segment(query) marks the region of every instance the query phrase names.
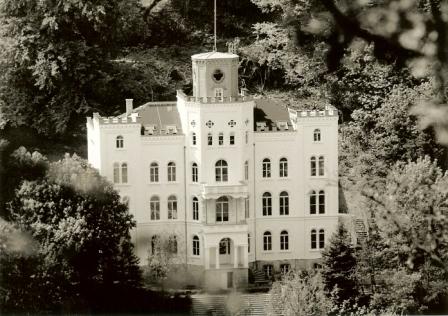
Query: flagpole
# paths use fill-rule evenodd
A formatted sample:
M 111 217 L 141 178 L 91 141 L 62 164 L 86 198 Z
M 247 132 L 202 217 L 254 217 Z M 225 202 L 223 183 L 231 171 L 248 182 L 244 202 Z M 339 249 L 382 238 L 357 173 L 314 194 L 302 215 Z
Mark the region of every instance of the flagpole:
M 216 30 L 217 26 L 216 17 L 217 13 L 215 12 L 217 12 L 216 5 L 216 0 L 214 0 L 214 50 L 216 53 L 217 49 L 217 35 Z

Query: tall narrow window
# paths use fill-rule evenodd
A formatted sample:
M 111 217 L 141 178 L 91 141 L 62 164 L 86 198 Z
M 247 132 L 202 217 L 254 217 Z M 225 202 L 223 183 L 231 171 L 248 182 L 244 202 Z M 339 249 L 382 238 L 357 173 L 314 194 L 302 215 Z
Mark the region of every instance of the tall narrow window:
M 319 176 L 324 176 L 324 158 L 325 157 L 321 156 L 319 158 Z
M 317 166 L 316 157 L 314 156 L 312 156 L 310 160 L 310 166 L 311 172 L 311 176 L 316 176 L 317 174 Z
M 230 135 L 229 141 L 230 145 L 235 145 L 235 136 L 233 132 L 231 132 Z
M 156 162 L 152 162 L 150 165 L 150 182 L 159 182 L 159 167 L 157 163 Z
M 160 202 L 159 197 L 155 196 L 152 196 L 150 200 L 150 216 L 151 220 L 160 220 Z
M 279 176 L 282 177 L 288 177 L 288 162 L 286 158 L 281 158 L 279 164 Z
M 116 148 L 124 148 L 124 140 L 123 136 L 119 135 L 121 136 L 117 136 L 116 139 Z
M 216 200 L 216 222 L 228 222 L 229 220 L 229 202 L 227 197 L 226 196 L 222 196 Z
M 309 197 L 310 213 L 311 214 L 313 215 L 317 213 L 317 195 L 316 191 L 312 190 L 310 193 Z
M 287 192 L 283 191 L 280 193 L 279 200 L 279 207 L 280 215 L 289 215 L 289 196 Z
M 173 254 L 177 254 L 178 250 L 177 237 L 175 235 L 171 235 L 168 240 L 168 251 Z
M 223 145 L 224 143 L 224 136 L 222 132 L 220 132 L 218 136 L 218 143 L 219 145 Z
M 311 232 L 311 249 L 317 249 L 317 234 L 315 229 L 312 229 Z
M 246 219 L 249 218 L 249 198 L 246 198 L 245 201 L 245 217 Z
M 263 178 L 270 178 L 271 176 L 271 163 L 269 159 L 268 158 L 264 158 L 262 164 L 262 172 Z
M 325 193 L 322 189 L 321 191 L 320 189 L 318 197 L 319 203 L 319 214 L 324 214 L 325 212 Z
M 263 235 L 263 249 L 264 251 L 268 251 L 272 250 L 272 236 L 270 232 L 265 232 Z
M 127 183 L 128 181 L 128 167 L 127 163 L 122 163 L 121 166 L 121 182 L 123 183 Z
M 199 220 L 199 202 L 197 197 L 193 197 L 192 202 L 193 218 L 193 220 Z
M 192 144 L 193 146 L 197 145 L 197 141 L 196 134 L 194 131 L 192 134 Z
M 151 239 L 151 248 L 152 254 L 155 254 L 157 250 L 158 251 L 159 251 L 161 247 L 160 242 L 160 237 L 157 235 L 153 235 Z
M 248 144 L 249 140 L 249 134 L 247 130 L 245 133 L 245 143 Z
M 212 133 L 208 133 L 207 137 L 208 141 L 208 146 L 212 146 L 213 144 L 213 137 Z
M 231 242 L 229 238 L 224 238 L 220 241 L 219 246 L 219 254 L 225 255 L 226 254 L 230 254 L 230 252 Z
M 319 232 L 319 248 L 322 249 L 325 247 L 325 234 L 324 229 L 320 229 Z
M 114 183 L 119 183 L 120 181 L 120 168 L 119 163 L 114 163 L 113 166 L 113 179 Z
M 313 133 L 313 138 L 314 142 L 320 142 L 321 140 L 321 133 L 320 129 L 315 129 Z
M 262 202 L 263 216 L 271 216 L 272 214 L 272 198 L 270 193 L 268 192 L 263 193 Z
M 251 236 L 249 232 L 248 237 L 248 253 L 252 252 L 251 251 Z
M 177 219 L 177 200 L 175 196 L 171 195 L 168 199 L 168 219 Z
M 281 232 L 280 237 L 280 249 L 283 250 L 288 250 L 289 248 L 289 237 L 288 232 L 284 230 L 284 231 Z
M 290 264 L 281 264 L 280 266 L 280 270 L 282 274 L 287 274 L 290 270 Z
M 176 164 L 173 162 L 169 162 L 168 165 L 168 182 L 175 182 L 176 180 Z
M 247 180 L 249 179 L 249 162 L 247 161 L 245 161 L 244 166 L 244 179 Z
M 192 166 L 192 182 L 198 182 L 198 165 L 195 163 L 193 163 Z
M 268 265 L 264 265 L 263 268 L 264 273 L 265 277 L 265 279 L 271 279 L 273 274 L 273 265 L 269 265 L 271 264 Z
M 193 238 L 192 247 L 193 255 L 199 256 L 200 254 L 199 241 L 199 237 L 195 235 Z
M 227 182 L 228 180 L 228 166 L 226 161 L 224 160 L 219 160 L 215 165 L 215 178 L 216 182 Z

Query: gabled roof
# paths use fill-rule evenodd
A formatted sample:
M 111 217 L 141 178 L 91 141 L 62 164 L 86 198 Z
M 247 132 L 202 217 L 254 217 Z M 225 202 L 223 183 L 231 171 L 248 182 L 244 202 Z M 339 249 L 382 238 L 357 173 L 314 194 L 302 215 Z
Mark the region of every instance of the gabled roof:
M 280 102 L 272 99 L 262 98 L 264 99 L 255 99 L 254 116 L 254 130 L 258 130 L 256 128 L 256 122 L 265 122 L 269 130 L 277 130 L 276 125 L 277 122 L 286 122 L 290 129 L 292 129 L 292 125 L 287 107 Z
M 176 102 L 149 102 L 134 109 L 132 113 L 138 113 L 138 122 L 142 124 L 143 127 L 150 126 L 155 126 L 157 131 L 164 129 L 168 126 L 175 126 L 177 130 L 177 134 L 182 134 L 182 127 L 179 113 L 178 111 Z

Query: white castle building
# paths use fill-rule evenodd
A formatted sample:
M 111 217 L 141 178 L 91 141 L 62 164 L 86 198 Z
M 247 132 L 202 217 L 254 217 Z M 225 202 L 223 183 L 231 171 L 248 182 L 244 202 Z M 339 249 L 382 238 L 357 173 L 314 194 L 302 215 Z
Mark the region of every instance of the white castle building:
M 238 56 L 232 53 L 210 52 L 192 56 L 193 84 L 193 96 L 187 96 L 181 91 L 177 91 L 177 102 L 150 102 L 133 109 L 132 100 L 126 99 L 126 113 L 116 117 L 101 117 L 97 113 L 87 120 L 89 162 L 111 181 L 129 207 L 138 225 L 131 234 L 141 265 L 146 265 L 148 256 L 160 236 L 170 236 L 177 262 L 188 268 L 182 274 L 190 283 L 213 288 L 223 288 L 247 285 L 249 269 L 263 271 L 266 276 L 293 268 L 312 267 L 321 257 L 321 251 L 336 228 L 338 220 L 338 112 L 332 106 L 320 111 L 302 111 L 285 107 L 269 99 L 254 99 L 238 89 Z

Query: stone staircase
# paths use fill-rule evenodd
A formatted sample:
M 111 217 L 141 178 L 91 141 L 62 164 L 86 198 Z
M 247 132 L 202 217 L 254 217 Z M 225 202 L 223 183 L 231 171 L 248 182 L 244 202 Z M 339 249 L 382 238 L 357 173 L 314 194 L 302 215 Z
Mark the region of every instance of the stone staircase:
M 211 315 L 218 316 L 228 316 L 226 304 L 230 304 L 227 295 L 196 294 L 191 296 L 192 302 L 191 315 L 198 316 L 207 316 Z M 234 305 L 232 316 L 257 316 L 268 315 L 268 311 L 270 307 L 270 294 L 266 293 L 256 293 L 248 294 L 238 293 L 237 295 L 239 302 L 236 307 Z
M 363 219 L 355 219 L 354 224 L 355 231 L 358 244 L 364 242 L 367 238 L 367 230 Z

